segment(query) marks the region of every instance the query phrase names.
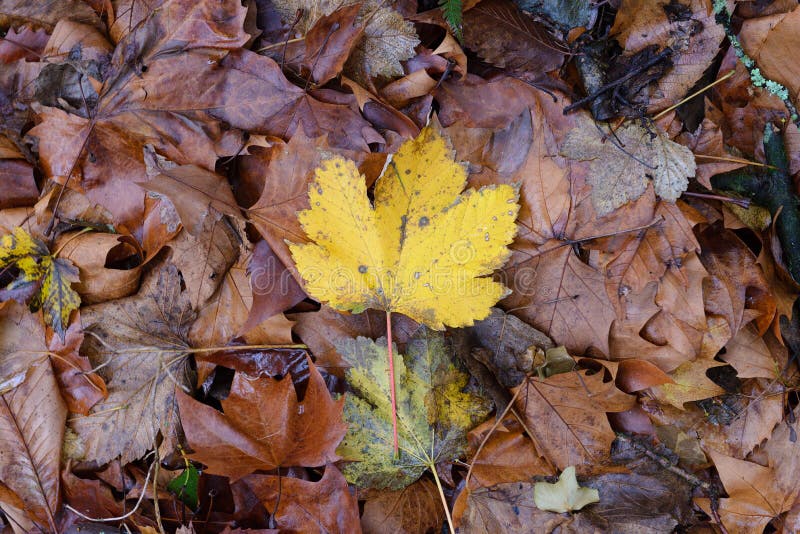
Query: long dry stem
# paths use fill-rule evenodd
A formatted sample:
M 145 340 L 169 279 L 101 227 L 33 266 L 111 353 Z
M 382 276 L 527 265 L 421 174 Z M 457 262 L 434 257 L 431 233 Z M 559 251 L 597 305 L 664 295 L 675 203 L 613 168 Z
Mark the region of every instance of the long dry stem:
M 397 427 L 397 412 L 394 365 L 393 358 L 393 346 L 391 324 L 391 312 L 387 311 L 386 314 L 387 336 L 388 353 L 390 393 L 391 399 L 391 411 L 393 435 L 393 450 L 395 459 L 399 456 L 398 425 Z
M 428 467 L 431 469 L 445 513 L 449 528 L 450 534 L 455 534 L 455 531 L 453 522 L 447 501 L 434 463 L 431 460 L 431 463 Z

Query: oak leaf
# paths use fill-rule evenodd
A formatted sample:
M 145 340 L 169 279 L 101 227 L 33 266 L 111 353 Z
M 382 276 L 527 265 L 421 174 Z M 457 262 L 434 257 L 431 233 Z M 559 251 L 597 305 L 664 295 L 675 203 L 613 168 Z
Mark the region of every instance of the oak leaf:
M 195 452 L 191 454 L 192 458 L 206 465 L 208 473 L 223 475 L 236 479 L 260 469 L 269 470 L 278 467 L 305 466 L 314 467 L 338 460 L 335 450 L 346 430 L 342 417 L 344 399 L 333 400 L 326 387 L 325 382 L 314 365 L 309 363 L 310 375 L 304 399 L 300 403 L 292 380 L 288 377 L 278 380 L 262 376 L 254 377 L 241 373 L 235 374 L 229 397 L 221 401 L 225 414 L 198 402 L 182 392 L 178 394 L 181 418 L 188 443 Z
M 435 329 L 470 325 L 488 315 L 492 304 L 509 293 L 503 285 L 486 277 L 503 264 L 509 253 L 507 246 L 516 234 L 517 192 L 507 185 L 485 187 L 460 194 L 466 181 L 465 168 L 455 162 L 445 140 L 434 127 L 427 127 L 418 137 L 403 144 L 375 186 L 375 207 L 368 200 L 365 181 L 352 162 L 337 156 L 322 163 L 309 190 L 310 209 L 297 215 L 304 229 L 314 243 L 289 246 L 309 295 L 342 311 L 359 311 L 369 308 L 402 313 Z
M 353 366 L 347 372 L 347 380 L 354 393 L 345 398 L 344 417 L 351 425 L 337 452 L 348 460 L 356 460 L 343 468 L 347 480 L 361 487 L 380 489 L 397 489 L 407 486 L 419 478 L 426 469 L 439 462 L 458 457 L 466 449 L 466 432 L 487 415 L 489 407 L 484 399 L 463 390 L 469 377 L 450 361 L 447 344 L 442 333 L 421 327 L 409 343 L 404 357 L 395 363 L 395 381 L 397 385 L 397 410 L 400 458 L 393 461 L 393 443 L 387 351 L 385 337 L 374 341 L 363 337 L 343 340 L 337 347 Z

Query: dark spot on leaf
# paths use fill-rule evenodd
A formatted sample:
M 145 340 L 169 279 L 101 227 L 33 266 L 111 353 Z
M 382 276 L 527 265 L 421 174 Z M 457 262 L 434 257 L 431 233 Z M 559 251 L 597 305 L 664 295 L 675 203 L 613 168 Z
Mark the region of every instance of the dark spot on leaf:
M 405 172 L 406 175 L 410 175 L 411 174 L 411 170 L 410 169 L 406 169 Z
M 427 226 L 429 223 L 429 218 L 426 216 L 424 216 L 419 219 L 419 224 L 418 222 L 420 228 Z
M 359 265 L 358 269 L 359 273 L 363 274 L 367 272 L 367 266 L 363 265 Z

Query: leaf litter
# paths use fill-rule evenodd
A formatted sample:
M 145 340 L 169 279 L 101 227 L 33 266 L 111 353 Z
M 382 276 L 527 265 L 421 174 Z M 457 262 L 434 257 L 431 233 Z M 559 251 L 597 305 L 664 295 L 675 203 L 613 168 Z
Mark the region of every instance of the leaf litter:
M 0 413 L 0 525 L 13 532 L 93 531 L 100 520 L 140 532 L 362 532 L 670 531 L 769 532 L 798 530 L 797 439 L 797 246 L 797 86 L 791 48 L 800 12 L 792 2 L 729 3 L 694 0 L 610 3 L 501 0 L 422 2 L 207 1 L 95 2 L 76 0 L 53 5 L 0 1 Z

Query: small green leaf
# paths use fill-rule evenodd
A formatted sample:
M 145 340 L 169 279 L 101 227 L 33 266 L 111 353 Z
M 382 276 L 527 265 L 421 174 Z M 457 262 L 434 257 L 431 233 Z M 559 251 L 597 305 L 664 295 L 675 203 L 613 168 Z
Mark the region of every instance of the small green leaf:
M 395 381 L 397 388 L 397 403 L 399 458 L 394 460 L 386 339 L 382 338 L 375 341 L 362 337 L 342 341 L 336 347 L 353 365 L 347 372 L 347 379 L 354 393 L 346 395 L 344 416 L 349 425 L 348 432 L 336 452 L 349 461 L 343 471 L 348 481 L 363 488 L 400 489 L 416 481 L 426 469 L 443 460 L 456 458 L 462 454 L 466 445 L 466 433 L 487 416 L 490 404 L 484 399 L 464 390 L 469 376 L 454 365 L 443 333 L 420 327 L 413 339 L 408 343 L 407 354 L 395 360 Z
M 580 487 L 576 478 L 574 466 L 568 466 L 561 474 L 557 483 L 538 482 L 534 486 L 534 503 L 541 510 L 561 513 L 579 510 L 589 504 L 600 501 L 598 489 Z
M 167 489 L 173 493 L 183 502 L 193 510 L 196 510 L 198 506 L 198 490 L 199 472 L 195 467 L 191 465 L 178 476 L 170 481 L 167 485 Z

